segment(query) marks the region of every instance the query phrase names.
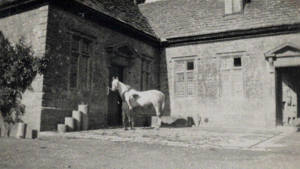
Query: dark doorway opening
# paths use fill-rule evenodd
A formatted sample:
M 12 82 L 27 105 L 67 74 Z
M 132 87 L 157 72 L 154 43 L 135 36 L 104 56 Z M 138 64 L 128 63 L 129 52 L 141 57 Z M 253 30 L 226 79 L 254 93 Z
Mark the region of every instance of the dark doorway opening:
M 300 117 L 300 112 L 299 114 L 300 109 L 299 107 L 300 105 L 299 100 L 300 102 L 300 97 L 299 93 L 300 89 L 300 67 L 281 67 L 275 69 L 276 83 L 275 87 L 276 91 L 276 125 L 278 126 L 287 125 L 291 125 L 291 121 L 295 118 Z
M 110 91 L 110 93 L 108 97 L 108 117 L 107 121 L 109 126 L 117 126 L 122 125 L 122 100 L 118 92 L 116 91 L 114 92 Z M 115 65 L 112 65 L 110 69 L 109 84 L 110 87 L 112 87 L 111 84 L 113 77 L 118 77 L 119 81 L 123 82 L 123 73 L 124 67 L 119 66 Z

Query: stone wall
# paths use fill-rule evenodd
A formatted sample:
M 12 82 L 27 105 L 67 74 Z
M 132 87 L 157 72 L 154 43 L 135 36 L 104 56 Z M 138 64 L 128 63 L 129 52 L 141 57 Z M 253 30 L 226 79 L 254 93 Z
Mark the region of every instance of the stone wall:
M 236 126 L 247 127 L 275 126 L 275 75 L 269 71 L 269 65 L 265 58 L 264 53 L 265 53 L 284 43 L 289 42 L 299 44 L 299 34 L 290 34 L 286 35 L 282 35 L 242 39 L 226 41 L 172 47 L 168 47 L 166 51 L 168 70 L 168 77 L 171 106 L 171 115 L 192 115 L 199 114 L 202 119 L 202 125 Z M 220 72 L 220 56 L 232 53 L 242 53 L 243 89 L 242 97 L 222 97 L 221 93 L 222 87 Z M 196 56 L 196 72 L 197 76 L 196 83 L 196 96 L 192 98 L 176 98 L 174 92 L 175 92 L 174 81 L 174 59 L 186 56 Z
M 168 71 L 167 65 L 166 50 L 165 48 L 162 48 L 157 55 L 161 57 L 160 64 L 160 90 L 164 93 L 165 97 L 165 107 L 163 112 L 163 116 L 169 116 L 171 112 L 170 103 L 170 99 L 169 86 L 168 84 L 169 80 L 168 80 L 171 75 L 171 71 Z
M 41 118 L 41 130 L 56 130 L 57 124 L 62 122 L 65 117 L 70 116 L 71 110 L 77 110 L 78 104 L 83 102 L 90 105 L 89 128 L 94 129 L 99 128 L 107 124 L 108 105 L 107 86 L 109 86 L 109 71 L 111 56 L 107 53 L 106 48 L 112 45 L 123 43 L 129 44 L 139 55 L 134 59 L 134 63 L 132 67 L 124 69 L 124 83 L 128 84 L 135 89 L 139 90 L 140 86 L 141 72 L 141 59 L 142 55 L 153 57 L 151 79 L 150 84 L 153 89 L 158 88 L 159 76 L 159 56 L 156 55 L 158 49 L 156 49 L 150 45 L 126 35 L 120 33 L 105 26 L 105 23 L 94 23 L 84 18 L 62 10 L 51 5 L 49 12 L 49 17 L 47 37 L 47 43 L 49 52 L 46 57 L 51 57 L 51 63 L 49 68 L 44 77 L 44 92 L 42 104 L 43 108 Z M 69 89 L 69 77 L 70 43 L 72 34 L 76 34 L 80 36 L 88 37 L 93 40 L 93 54 L 89 71 L 91 72 L 91 86 L 90 90 L 84 90 L 80 89 L 72 90 Z M 142 124 L 138 118 L 136 124 Z M 153 115 L 153 111 L 145 114 Z M 140 117 L 141 121 L 144 121 L 144 117 Z
M 32 46 L 37 57 L 42 56 L 45 52 L 46 30 L 48 15 L 48 6 L 46 5 L 25 12 L 11 15 L 11 16 L 0 18 L 0 29 L 4 34 L 5 37 L 9 39 L 13 43 L 17 43 L 20 38 L 24 37 L 27 44 Z M 43 77 L 38 74 L 32 84 L 33 91 L 26 91 L 23 95 L 23 99 L 22 103 L 26 105 L 26 112 L 24 118 L 23 117 L 24 122 L 28 124 L 27 128 L 26 137 L 31 138 L 33 130 L 40 131 L 41 106 L 42 94 Z M 15 130 L 11 133 L 12 137 L 15 133 Z M 1 128 L 4 129 L 2 121 L 1 123 Z M 2 135 L 5 133 L 2 129 Z

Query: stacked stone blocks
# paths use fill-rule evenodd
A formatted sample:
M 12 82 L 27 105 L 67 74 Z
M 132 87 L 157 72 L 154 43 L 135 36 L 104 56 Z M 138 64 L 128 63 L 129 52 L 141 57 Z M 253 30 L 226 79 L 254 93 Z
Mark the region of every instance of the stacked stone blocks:
M 87 130 L 89 129 L 88 120 L 88 105 L 78 105 L 78 111 L 76 110 L 72 111 L 72 117 L 65 117 L 65 119 L 64 124 L 58 124 L 57 127 L 57 131 L 60 132 L 69 132 L 74 131 Z

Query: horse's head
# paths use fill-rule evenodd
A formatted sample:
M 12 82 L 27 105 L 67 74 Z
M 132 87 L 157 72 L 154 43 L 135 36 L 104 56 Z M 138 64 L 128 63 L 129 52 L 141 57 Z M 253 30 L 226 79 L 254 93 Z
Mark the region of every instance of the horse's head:
M 114 78 L 113 76 L 112 85 L 111 91 L 112 89 L 112 91 L 116 91 L 119 85 L 119 82 L 118 77 Z

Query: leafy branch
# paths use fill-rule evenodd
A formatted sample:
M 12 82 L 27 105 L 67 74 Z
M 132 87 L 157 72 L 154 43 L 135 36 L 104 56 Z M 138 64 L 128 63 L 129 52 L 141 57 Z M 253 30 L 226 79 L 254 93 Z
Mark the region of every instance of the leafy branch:
M 24 38 L 20 38 L 18 43 L 14 45 L 11 44 L 8 39 L 4 37 L 3 33 L 0 30 L 0 112 L 5 124 L 5 127 L 7 132 L 7 136 L 9 136 L 10 131 L 15 123 L 23 121 L 21 119 L 25 112 L 25 105 L 21 104 L 22 99 L 22 95 L 27 89 L 33 91 L 31 84 L 38 73 L 41 74 L 45 71 L 47 63 L 47 59 L 44 57 L 40 58 L 35 56 L 31 46 L 27 46 L 25 43 Z

